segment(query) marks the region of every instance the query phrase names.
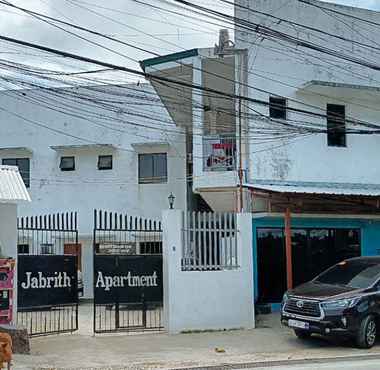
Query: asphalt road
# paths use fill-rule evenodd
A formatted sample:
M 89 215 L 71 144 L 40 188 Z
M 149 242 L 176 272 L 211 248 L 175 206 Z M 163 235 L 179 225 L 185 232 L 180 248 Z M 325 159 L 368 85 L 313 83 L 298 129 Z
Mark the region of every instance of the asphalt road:
M 325 363 L 315 363 L 295 365 L 273 366 L 261 367 L 257 367 L 251 370 L 266 370 L 270 369 L 275 370 L 337 370 L 341 369 L 348 370 L 380 370 L 380 359 L 372 359 L 374 360 L 360 361 L 344 361 Z

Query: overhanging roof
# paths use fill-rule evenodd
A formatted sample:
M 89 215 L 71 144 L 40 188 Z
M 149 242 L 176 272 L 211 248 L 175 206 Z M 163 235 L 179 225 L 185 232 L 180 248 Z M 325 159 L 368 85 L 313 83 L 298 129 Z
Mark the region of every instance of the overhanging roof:
M 117 148 L 112 144 L 86 144 L 82 145 L 64 145 L 54 146 L 50 146 L 51 149 L 56 151 L 73 150 L 100 149 L 110 149 L 114 150 Z
M 181 52 L 174 53 L 161 56 L 147 59 L 140 62 L 140 64 L 141 68 L 145 71 L 146 67 L 174 61 L 196 56 L 198 55 L 198 49 L 192 49 Z
M 357 90 L 376 92 L 380 92 L 380 87 L 374 86 L 363 85 L 355 84 L 349 84 L 345 83 L 333 82 L 318 80 L 312 80 L 305 83 L 299 87 L 300 92 L 301 91 L 303 90 L 307 91 L 312 89 L 316 87 L 322 87 L 335 88 Z
M 163 142 L 144 142 L 132 143 L 131 145 L 135 151 L 139 152 L 143 152 L 147 150 L 153 149 L 168 150 L 170 146 L 171 145 L 167 142 L 165 141 Z
M 19 172 L 18 168 L 15 166 L 0 166 L 0 202 L 5 203 L 16 203 L 22 201 L 31 201 L 29 194 Z
M 268 192 L 288 194 L 306 194 L 325 195 L 348 196 L 359 196 L 376 197 L 380 196 L 380 185 L 374 184 L 343 183 L 333 183 L 311 182 L 298 182 L 267 180 L 259 180 L 252 183 L 245 184 L 245 186 L 249 188 Z
M 31 149 L 27 147 L 0 147 L 0 153 L 18 153 L 22 154 L 24 153 L 29 155 L 33 153 L 32 149 Z

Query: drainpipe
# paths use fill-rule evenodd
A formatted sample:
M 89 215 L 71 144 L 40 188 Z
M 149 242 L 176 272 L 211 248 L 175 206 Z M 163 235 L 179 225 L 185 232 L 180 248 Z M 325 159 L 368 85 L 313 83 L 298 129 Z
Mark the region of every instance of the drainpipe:
M 293 281 L 292 260 L 292 253 L 291 232 L 291 214 L 290 209 L 291 208 L 287 207 L 285 213 L 285 238 L 286 256 L 286 260 L 287 282 L 287 289 L 292 289 L 293 287 Z

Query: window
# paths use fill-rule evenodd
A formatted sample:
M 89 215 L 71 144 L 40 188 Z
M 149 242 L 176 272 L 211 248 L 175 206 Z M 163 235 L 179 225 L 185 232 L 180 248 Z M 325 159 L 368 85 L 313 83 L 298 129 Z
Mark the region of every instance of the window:
M 29 245 L 27 244 L 18 244 L 18 254 L 29 254 Z
M 340 285 L 360 289 L 368 288 L 378 280 L 380 273 L 380 267 L 377 262 L 354 260 L 341 262 L 319 275 L 316 281 L 324 284 L 342 286 Z
M 26 187 L 29 188 L 30 186 L 30 159 L 28 158 L 7 158 L 2 160 L 2 165 L 16 166 L 18 167 L 20 174 L 23 180 Z
M 328 146 L 342 147 L 346 147 L 346 140 L 345 117 L 345 106 L 332 104 L 327 104 L 327 130 Z
M 75 169 L 75 157 L 71 156 L 64 156 L 66 157 L 61 157 L 60 163 L 60 167 L 61 171 L 74 171 Z
M 138 175 L 140 184 L 153 183 L 163 183 L 167 182 L 167 153 L 159 153 L 157 154 L 139 154 L 139 168 Z
M 285 98 L 277 97 L 270 97 L 269 100 L 269 114 L 270 118 L 287 120 L 287 102 Z
M 101 170 L 111 170 L 113 166 L 113 159 L 112 155 L 100 155 L 98 158 L 98 169 Z
M 146 242 L 140 242 L 140 254 L 162 254 L 162 241 L 148 241 Z
M 50 243 L 41 243 L 40 248 L 41 246 L 40 254 L 45 255 L 53 254 L 53 251 L 54 245 Z

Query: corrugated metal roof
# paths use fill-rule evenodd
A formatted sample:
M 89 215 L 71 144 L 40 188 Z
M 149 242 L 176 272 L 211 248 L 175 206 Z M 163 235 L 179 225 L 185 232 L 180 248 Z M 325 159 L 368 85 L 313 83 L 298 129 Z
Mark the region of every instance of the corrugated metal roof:
M 0 202 L 10 202 L 12 203 L 22 201 L 31 201 L 31 199 L 17 167 L 13 166 L 0 166 Z
M 310 182 L 293 182 L 262 180 L 251 183 L 245 185 L 248 187 L 271 192 L 284 193 L 313 194 L 339 195 L 366 196 L 380 196 L 380 185 L 374 184 L 343 183 L 332 183 Z

